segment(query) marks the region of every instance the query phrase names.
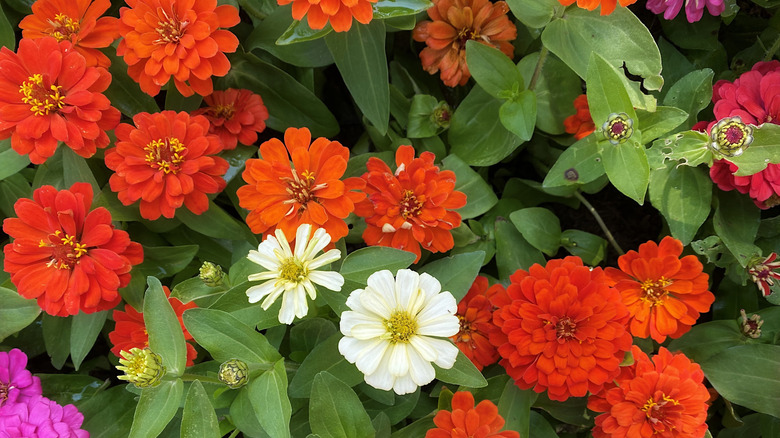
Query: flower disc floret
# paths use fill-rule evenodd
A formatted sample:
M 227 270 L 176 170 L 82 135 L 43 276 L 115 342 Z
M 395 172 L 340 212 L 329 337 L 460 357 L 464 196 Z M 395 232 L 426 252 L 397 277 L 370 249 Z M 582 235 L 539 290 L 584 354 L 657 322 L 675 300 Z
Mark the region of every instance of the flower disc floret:
M 494 403 L 489 400 L 483 400 L 475 407 L 475 401 L 473 395 L 467 391 L 460 391 L 453 394 L 451 410 L 439 410 L 433 420 L 437 427 L 427 431 L 425 438 L 459 438 L 468 437 L 491 438 L 521 438 L 517 431 L 500 431 L 506 422 L 498 413 L 498 409 Z
M 752 126 L 744 124 L 739 116 L 725 118 L 719 121 L 712 127 L 710 135 L 711 140 L 710 147 L 718 156 L 729 157 L 736 157 L 741 155 L 753 141 L 753 130 Z
M 611 144 L 616 145 L 626 142 L 633 134 L 633 120 L 625 113 L 613 113 L 608 116 L 607 120 L 602 126 L 602 132 L 606 138 Z

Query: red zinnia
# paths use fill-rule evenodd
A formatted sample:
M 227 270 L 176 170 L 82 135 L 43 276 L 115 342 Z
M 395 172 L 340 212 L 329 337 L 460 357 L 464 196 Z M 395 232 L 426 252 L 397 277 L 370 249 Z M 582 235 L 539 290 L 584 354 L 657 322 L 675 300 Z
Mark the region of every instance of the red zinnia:
M 45 313 L 56 316 L 74 315 L 80 312 L 92 313 L 113 308 L 122 299 L 117 290 L 129 284 L 131 267 L 143 261 L 142 245 L 131 241 L 127 232 L 113 228 L 109 211 L 102 207 L 90 211 L 93 195 L 92 187 L 86 183 L 75 183 L 70 189 L 59 191 L 48 185 L 35 190 L 32 200 L 23 198 L 16 201 L 14 208 L 18 218 L 6 218 L 3 223 L 3 231 L 15 240 L 4 247 L 4 270 L 11 274 L 11 279 L 22 297 L 36 300 Z
M 545 267 L 535 263 L 528 271 L 518 270 L 510 278 L 511 282 L 505 294 L 498 294 L 491 299 L 495 307 L 494 323 L 501 329 L 492 333 L 490 339 L 503 358 L 500 363 L 521 389 L 533 388 L 537 393 L 547 390 L 549 399 L 563 401 L 570 397 L 581 397 L 590 392 L 597 393 L 605 383 L 611 382 L 620 372 L 619 366 L 633 341 L 626 327 L 628 313 L 617 290 L 609 286 L 602 269 L 585 267 L 579 257 L 570 256 L 563 259 L 551 259 Z
M 235 148 L 238 142 L 245 145 L 253 145 L 257 140 L 257 134 L 265 129 L 265 121 L 269 116 L 268 110 L 263 103 L 261 96 L 245 89 L 230 89 L 223 91 L 215 91 L 210 95 L 203 98 L 207 107 L 196 110 L 192 115 L 203 115 L 209 120 L 210 124 L 209 132 L 218 135 L 223 145 L 224 150 L 230 150 Z
M 630 331 L 633 336 L 644 338 L 651 337 L 660 344 L 668 336 L 675 339 L 688 331 L 698 318 L 700 313 L 707 312 L 716 298 L 708 289 L 708 275 L 703 272 L 703 265 L 693 254 L 680 258 L 683 248 L 681 241 L 666 235 L 659 244 L 650 241 L 640 245 L 638 252 L 632 250 L 618 258 L 619 269 L 608 267 L 605 271 L 611 285 L 618 289 L 630 313 Z
M 292 17 L 296 20 L 302 20 L 306 14 L 308 26 L 312 29 L 322 29 L 329 22 L 335 32 L 344 32 L 350 30 L 353 16 L 361 24 L 367 24 L 373 19 L 373 10 L 372 3 L 378 2 L 376 0 L 277 0 L 279 5 L 285 5 L 292 2 Z
M 55 152 L 58 142 L 63 142 L 82 157 L 91 157 L 98 149 L 108 145 L 109 139 L 105 131 L 114 129 L 119 122 L 120 113 L 103 94 L 111 82 L 111 76 L 106 69 L 99 67 L 87 67 L 85 58 L 74 50 L 70 42 L 64 41 L 58 43 L 52 36 L 38 39 L 21 39 L 17 54 L 4 47 L 0 51 L 0 139 L 11 137 L 11 147 L 21 155 L 29 154 L 30 161 L 35 164 L 43 164 Z
M 131 8 L 120 8 L 119 31 L 122 37 L 117 49 L 117 55 L 122 56 L 129 67 L 128 74 L 137 82 L 145 93 L 155 96 L 172 77 L 176 87 L 182 95 L 189 96 L 195 93 L 205 96 L 213 92 L 212 76 L 225 76 L 230 68 L 230 63 L 224 53 L 234 53 L 238 45 L 238 39 L 229 31 L 222 29 L 232 27 L 240 22 L 238 10 L 230 4 L 217 6 L 217 0 L 125 0 Z
M 508 431 L 498 432 L 505 424 L 504 419 L 498 414 L 498 410 L 495 404 L 488 400 L 483 400 L 475 407 L 475 401 L 473 395 L 467 391 L 459 391 L 454 394 L 452 400 L 452 411 L 439 410 L 433 420 L 437 428 L 428 430 L 424 438 L 519 438 L 519 433 L 515 431 Z
M 107 166 L 116 172 L 109 180 L 112 191 L 117 192 L 119 200 L 125 205 L 129 205 L 140 199 L 140 213 L 143 218 L 154 220 L 162 216 L 172 219 L 176 209 L 183 205 L 195 214 L 200 214 L 208 210 L 209 202 L 207 195 L 220 192 L 227 185 L 223 177 L 229 166 L 227 161 L 215 155 L 223 149 L 217 136 L 207 134 L 209 127 L 208 120 L 202 116 L 191 117 L 185 112 L 164 111 L 158 114 L 140 113 L 132 118 L 136 126 L 121 123 L 115 130 L 117 139 L 116 147 L 106 151 L 105 160 Z
M 595 125 L 589 111 L 589 107 L 587 99 L 587 95 L 583 94 L 574 99 L 573 103 L 576 113 L 566 118 L 564 122 L 565 131 L 570 134 L 574 135 L 575 139 L 579 140 L 594 132 L 595 130 Z
M 349 230 L 344 220 L 355 208 L 355 203 L 363 199 L 366 195 L 358 191 L 365 185 L 361 179 L 354 177 L 341 180 L 349 159 L 349 149 L 334 141 L 321 137 L 311 142 L 311 134 L 307 128 L 288 128 L 284 135 L 284 143 L 274 137 L 260 145 L 261 159 L 248 159 L 242 177 L 249 184 L 238 188 L 239 205 L 251 211 L 245 219 L 253 233 L 269 235 L 277 228 L 282 230 L 289 240 L 294 239 L 299 225 L 307 223 L 325 229 L 334 243 L 347 235 Z
M 115 329 L 109 333 L 109 339 L 114 346 L 110 350 L 115 356 L 120 357 L 120 351 L 129 351 L 133 348 L 137 348 L 142 349 L 148 346 L 149 339 L 142 313 L 137 311 L 130 305 L 126 304 L 123 311 L 119 310 L 113 310 L 113 317 L 116 322 Z M 177 298 L 170 297 L 170 289 L 166 286 L 162 287 L 179 321 L 186 341 L 194 340 L 192 336 L 187 330 L 182 321 L 182 315 L 185 310 L 197 307 L 195 303 L 191 302 L 184 304 Z M 197 355 L 195 347 L 188 342 L 186 343 L 187 355 L 186 367 L 192 366 Z
M 100 17 L 111 5 L 110 0 L 78 0 L 74 1 L 64 0 L 37 0 L 32 5 L 32 13 L 20 21 L 19 26 L 22 30 L 22 36 L 26 39 L 36 39 L 51 36 L 60 41 L 66 40 L 72 43 L 74 49 L 85 57 L 87 66 L 97 66 L 108 68 L 111 64 L 109 58 L 99 50 L 112 44 L 119 36 L 117 28 L 117 17 Z
M 490 333 L 498 329 L 492 321 L 493 306 L 488 298 L 504 291 L 502 284 L 496 284 L 488 288 L 488 279 L 483 276 L 477 276 L 465 297 L 458 303 L 457 314 L 460 324 L 460 331 L 451 338 L 460 351 L 464 353 L 480 371 L 486 366 L 496 363 L 499 356 L 495 346 L 490 343 L 489 338 Z
M 702 438 L 708 427 L 706 423 L 709 393 L 703 382 L 704 375 L 699 365 L 694 363 L 682 353 L 672 354 L 664 347 L 651 359 L 637 347 L 633 345 L 632 350 L 634 365 L 623 367 L 619 378 L 605 387 L 604 391 L 589 398 L 588 408 L 597 412 L 605 412 L 595 418 L 595 426 L 592 431 L 594 438 Z
M 397 168 L 394 173 L 381 159 L 370 157 L 367 163 L 368 172 L 361 177 L 366 181 L 367 198 L 356 205 L 355 213 L 366 219 L 367 227 L 362 236 L 366 244 L 398 248 L 416 254 L 415 263 L 420 260 L 421 253 L 420 246 L 432 252 L 444 252 L 453 248 L 454 242 L 450 230 L 459 226 L 461 221 L 460 214 L 452 210 L 463 207 L 466 203 L 466 194 L 455 190 L 455 173 L 449 170 L 441 171 L 434 164 L 435 154 L 425 151 L 416 159 L 413 146 L 403 145 L 397 149 L 395 161 Z
M 413 31 L 413 38 L 417 41 L 426 43 L 426 47 L 420 53 L 423 69 L 432 74 L 441 71 L 441 78 L 444 84 L 450 87 L 465 85 L 471 76 L 466 63 L 466 42 L 470 39 L 498 49 L 512 59 L 515 47 L 511 43 L 517 36 L 516 28 L 506 15 L 509 8 L 504 0 L 493 3 L 488 0 L 434 0 L 434 4 L 427 12 L 432 21 L 425 20 L 418 23 Z

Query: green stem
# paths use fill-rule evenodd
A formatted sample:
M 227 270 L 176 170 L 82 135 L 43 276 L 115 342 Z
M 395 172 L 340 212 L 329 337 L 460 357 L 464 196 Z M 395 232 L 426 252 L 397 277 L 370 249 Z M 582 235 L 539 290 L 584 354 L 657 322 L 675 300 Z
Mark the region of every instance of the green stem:
M 764 62 L 770 61 L 774 56 L 776 52 L 780 49 L 780 37 L 778 37 L 774 42 L 772 46 L 768 49 L 763 59 Z
M 582 195 L 579 190 L 574 192 L 574 196 L 584 205 L 593 216 L 601 228 L 607 239 L 620 256 L 625 254 L 625 253 L 615 240 L 612 234 L 604 222 L 601 217 L 595 209 Z
M 198 380 L 202 382 L 219 384 L 222 385 L 223 383 L 219 381 L 216 377 L 212 377 L 204 375 L 192 374 L 184 374 L 179 378 L 183 381 L 193 381 Z
M 535 87 L 542 70 L 544 64 L 549 53 L 549 49 L 545 46 L 543 46 L 539 54 L 539 58 L 537 62 L 533 73 L 527 88 L 529 90 L 533 90 Z
M 240 432 L 240 430 L 239 429 L 235 429 L 231 434 L 229 437 L 230 438 L 236 438 Z

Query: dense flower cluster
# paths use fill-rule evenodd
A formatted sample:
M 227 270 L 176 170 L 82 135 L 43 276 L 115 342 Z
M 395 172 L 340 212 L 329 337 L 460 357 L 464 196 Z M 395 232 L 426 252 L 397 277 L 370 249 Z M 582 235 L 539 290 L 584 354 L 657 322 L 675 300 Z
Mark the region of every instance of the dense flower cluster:
M 261 96 L 245 89 L 230 89 L 223 91 L 215 91 L 203 99 L 207 107 L 194 111 L 192 115 L 204 115 L 210 122 L 209 133 L 216 134 L 222 142 L 223 150 L 233 150 L 239 142 L 244 145 L 254 144 L 257 140 L 257 134 L 265 129 L 265 121 L 269 116 L 268 110 L 263 103 Z
M 475 408 L 475 401 L 473 395 L 467 391 L 459 391 L 454 394 L 452 400 L 452 407 L 450 411 L 444 410 L 439 410 L 433 420 L 437 428 L 428 430 L 424 438 L 457 438 L 468 437 L 491 438 L 520 438 L 519 432 L 513 431 L 500 431 L 506 421 L 498 414 L 498 410 L 495 404 L 488 400 L 483 400 Z
M 460 331 L 451 338 L 462 353 L 480 370 L 497 362 L 499 357 L 496 347 L 489 342 L 490 333 L 499 329 L 492 323 L 494 307 L 489 298 L 497 294 L 505 293 L 502 285 L 498 284 L 488 287 L 488 278 L 479 275 L 475 280 L 467 293 L 458 305 L 457 316 L 460 322 Z

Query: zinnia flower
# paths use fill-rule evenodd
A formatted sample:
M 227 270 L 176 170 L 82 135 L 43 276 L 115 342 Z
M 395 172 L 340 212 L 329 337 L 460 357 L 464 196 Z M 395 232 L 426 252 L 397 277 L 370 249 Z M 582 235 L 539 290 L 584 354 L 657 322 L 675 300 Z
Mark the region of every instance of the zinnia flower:
M 450 292 L 441 292 L 441 285 L 437 279 L 425 273 L 421 274 L 407 269 L 400 269 L 395 279 L 389 270 L 378 271 L 369 276 L 366 288 L 352 291 L 345 304 L 352 310 L 344 311 L 341 316 L 340 329 L 344 336 L 339 343 L 339 351 L 350 363 L 354 363 L 363 374 L 367 384 L 380 390 L 391 390 L 400 395 L 413 392 L 420 386 L 430 383 L 436 375 L 431 362 L 444 369 L 449 369 L 454 365 L 458 350 L 447 338 L 458 332 L 459 323 L 455 315 L 456 303 Z
M 329 21 L 335 32 L 345 32 L 351 29 L 353 16 L 361 24 L 367 24 L 373 19 L 373 10 L 372 3 L 378 2 L 376 0 L 277 0 L 279 5 L 285 5 L 292 2 L 292 17 L 296 20 L 302 20 L 306 14 L 309 27 L 316 30 L 323 29 Z
M 565 131 L 570 134 L 574 135 L 575 139 L 579 140 L 594 132 L 595 130 L 595 125 L 591 117 L 587 99 L 587 95 L 583 94 L 576 97 L 573 103 L 576 113 L 566 118 L 564 122 Z
M 238 142 L 245 145 L 254 144 L 257 140 L 257 133 L 261 132 L 266 128 L 265 121 L 269 116 L 268 110 L 263 103 L 261 96 L 245 89 L 231 89 L 223 91 L 215 91 L 204 98 L 207 107 L 196 110 L 192 115 L 204 115 L 210 122 L 209 132 L 218 135 L 223 145 L 223 150 L 231 150 L 235 148 Z
M 32 398 L 26 403 L 8 403 L 0 408 L 0 438 L 24 438 L 28 437 L 49 438 L 89 438 L 89 433 L 81 428 L 84 417 L 73 404 L 62 405 L 39 395 Z
M 576 0 L 577 4 L 578 7 L 584 9 L 591 11 L 595 10 L 596 8 L 600 6 L 600 15 L 608 15 L 612 13 L 616 7 L 618 1 L 614 0 Z M 636 2 L 636 0 L 619 0 L 620 6 L 626 7 Z M 575 0 L 558 0 L 562 5 L 567 6 L 574 4 Z
M 496 363 L 499 357 L 496 347 L 491 344 L 489 340 L 490 333 L 498 329 L 492 321 L 493 306 L 488 298 L 498 293 L 504 293 L 502 285 L 496 284 L 488 288 L 488 278 L 479 275 L 474 281 L 468 292 L 460 302 L 457 309 L 457 316 L 460 322 L 460 330 L 456 335 L 451 337 L 458 349 L 465 354 L 480 371 L 486 366 Z
M 26 369 L 28 359 L 26 354 L 15 347 L 8 352 L 0 352 L 0 407 L 7 404 L 22 403 L 27 403 L 31 398 L 41 395 L 42 391 L 41 386 L 40 379 L 32 375 L 30 371 Z
M 32 200 L 23 198 L 16 201 L 14 208 L 18 218 L 6 218 L 3 223 L 3 231 L 15 240 L 4 247 L 4 270 L 11 274 L 11 280 L 22 297 L 36 300 L 45 313 L 55 316 L 75 315 L 80 312 L 92 313 L 113 308 L 122 300 L 117 290 L 129 284 L 131 267 L 143 261 L 143 250 L 140 244 L 130 241 L 127 231 L 114 229 L 109 211 L 102 206 L 90 211 L 93 195 L 92 186 L 86 183 L 75 183 L 70 189 L 59 191 L 48 185 L 35 189 Z
M 588 408 L 597 412 L 605 412 L 595 418 L 595 426 L 592 431 L 594 438 L 702 438 L 708 427 L 706 423 L 709 393 L 703 382 L 704 375 L 699 365 L 692 362 L 682 353 L 672 354 L 664 347 L 651 359 L 635 345 L 631 349 L 635 363 L 631 366 L 623 367 L 620 376 L 612 383 L 608 383 L 603 392 L 591 396 L 588 401 Z
M 259 244 L 257 251 L 250 249 L 247 259 L 263 267 L 267 271 L 247 276 L 249 281 L 266 281 L 262 284 L 250 287 L 246 291 L 250 303 L 255 303 L 265 298 L 261 305 L 265 311 L 282 295 L 282 303 L 279 315 L 279 322 L 290 325 L 295 317 L 302 318 L 308 314 L 307 294 L 313 301 L 318 296 L 314 284 L 317 284 L 333 291 L 340 291 L 345 279 L 337 272 L 316 270 L 341 258 L 341 251 L 333 248 L 321 255 L 317 256 L 332 240 L 324 228 L 317 228 L 312 236 L 312 226 L 304 223 L 296 231 L 294 252 L 290 247 L 287 238 L 282 230 L 277 229 L 274 236 L 269 236 Z
M 59 41 L 70 41 L 74 49 L 86 59 L 87 66 L 97 66 L 108 68 L 111 63 L 108 57 L 98 49 L 107 47 L 120 36 L 117 27 L 118 18 L 112 17 L 101 17 L 111 5 L 110 0 L 81 0 L 77 1 L 59 0 L 37 0 L 32 5 L 32 13 L 21 20 L 18 27 L 22 29 L 22 36 L 26 39 L 35 39 L 50 36 L 55 38 Z
M 131 305 L 126 304 L 123 310 L 113 310 L 113 318 L 116 322 L 114 330 L 109 333 L 109 339 L 113 345 L 110 351 L 116 356 L 121 358 L 120 351 L 129 351 L 133 348 L 145 349 L 149 344 L 149 339 L 142 312 L 138 312 Z M 162 287 L 178 319 L 186 341 L 191 341 L 193 338 L 184 325 L 182 319 L 182 315 L 185 310 L 197 307 L 193 301 L 185 304 L 175 297 L 170 297 L 170 289 L 166 286 Z M 186 367 L 192 366 L 197 355 L 195 347 L 188 342 L 186 343 L 187 355 Z
M 416 159 L 413 147 L 404 145 L 397 148 L 395 160 L 397 168 L 394 173 L 381 159 L 370 157 L 367 163 L 368 172 L 361 177 L 366 181 L 367 198 L 356 205 L 355 213 L 366 219 L 367 227 L 362 236 L 366 244 L 398 248 L 416 254 L 415 264 L 421 257 L 420 245 L 432 252 L 443 252 L 452 249 L 455 243 L 449 230 L 459 227 L 461 220 L 460 214 L 452 210 L 463 207 L 466 203 L 466 194 L 455 190 L 455 173 L 449 170 L 441 171 L 434 164 L 435 154 L 425 151 Z
M 237 191 L 240 206 L 251 211 L 245 219 L 252 231 L 267 237 L 280 228 L 290 240 L 301 224 L 324 228 L 334 242 L 347 235 L 349 230 L 344 220 L 355 208 L 355 203 L 363 199 L 365 194 L 358 191 L 364 187 L 364 182 L 359 178 L 340 179 L 345 172 L 350 151 L 338 142 L 319 137 L 312 144 L 310 131 L 306 128 L 288 128 L 284 135 L 284 143 L 275 138 L 264 142 L 260 147 L 261 159 L 248 159 L 242 176 L 247 185 L 240 187 Z
M 520 438 L 519 433 L 515 431 L 498 432 L 504 425 L 505 421 L 498 413 L 498 409 L 494 403 L 488 400 L 483 400 L 475 407 L 475 401 L 473 395 L 467 391 L 459 391 L 454 394 L 452 400 L 452 411 L 440 410 L 436 413 L 433 421 L 437 428 L 428 430 L 424 438 L 461 438 L 468 437 L 491 438 Z
M 222 29 L 232 27 L 240 22 L 238 10 L 230 4 L 217 6 L 217 0 L 125 0 L 131 8 L 120 8 L 119 32 L 122 37 L 117 49 L 117 55 L 122 56 L 127 64 L 129 76 L 139 83 L 141 90 L 152 96 L 157 95 L 163 85 L 167 84 L 172 77 L 176 87 L 183 96 L 191 96 L 193 92 L 205 96 L 213 92 L 212 76 L 225 76 L 230 68 L 230 63 L 224 53 L 234 53 L 238 45 L 238 39 L 229 31 Z
M 683 248 L 681 241 L 666 235 L 659 244 L 650 241 L 640 245 L 638 252 L 632 250 L 618 258 L 619 269 L 608 267 L 605 271 L 611 285 L 618 289 L 630 313 L 630 331 L 633 336 L 644 338 L 651 337 L 660 344 L 668 336 L 675 339 L 688 331 L 698 318 L 700 313 L 707 312 L 714 301 L 714 296 L 708 289 L 708 275 L 703 272 L 703 265 L 693 254 L 680 258 Z
M 774 284 L 774 280 L 780 280 L 780 272 L 776 272 L 776 270 L 780 269 L 780 261 L 777 261 L 777 253 L 773 252 L 765 258 L 758 257 L 750 262 L 747 269 L 751 279 L 755 282 L 763 296 L 766 297 L 772 293 L 771 288 Z
M 91 157 L 98 149 L 108 145 L 109 139 L 106 132 L 115 128 L 120 118 L 119 112 L 102 93 L 107 89 L 111 81 L 111 75 L 102 67 L 87 67 L 85 58 L 76 51 L 68 41 L 57 42 L 52 36 L 38 39 L 22 39 L 16 54 L 4 46 L 0 51 L 0 106 L 0 139 L 11 137 L 11 147 L 21 155 L 28 155 L 33 164 L 42 164 L 55 152 L 58 142 L 63 142 L 82 157 Z
M 537 392 L 547 391 L 549 399 L 563 401 L 570 397 L 581 397 L 589 392 L 596 393 L 620 373 L 619 366 L 632 343 L 632 339 L 626 328 L 628 313 L 617 290 L 609 286 L 602 269 L 585 267 L 579 257 L 570 256 L 563 259 L 551 259 L 545 267 L 535 263 L 528 271 L 520 269 L 510 276 L 511 283 L 504 294 L 496 294 L 492 300 L 495 307 L 494 323 L 501 329 L 492 333 L 490 338 L 502 357 L 500 363 L 521 389 L 533 388 Z
M 204 116 L 191 116 L 185 112 L 164 111 L 159 113 L 140 113 L 132 118 L 136 126 L 121 124 L 116 128 L 117 146 L 105 152 L 105 165 L 116 172 L 109 179 L 111 190 L 118 193 L 118 198 L 125 206 L 140 200 L 140 213 L 143 218 L 154 220 L 160 217 L 174 218 L 175 210 L 183 205 L 193 213 L 200 214 L 208 210 L 209 202 L 207 195 L 220 192 L 227 185 L 223 177 L 229 166 L 227 161 L 215 155 L 222 151 L 222 145 L 217 136 L 208 134 L 209 124 Z
M 663 13 L 664 19 L 669 20 L 675 18 L 685 2 L 685 8 L 686 18 L 689 23 L 694 23 L 702 18 L 705 6 L 710 14 L 714 16 L 720 15 L 725 9 L 725 4 L 723 0 L 648 0 L 646 8 L 656 14 Z
M 413 31 L 413 38 L 417 41 L 426 43 L 426 47 L 420 53 L 423 69 L 432 74 L 442 71 L 440 76 L 444 84 L 450 87 L 465 85 L 471 76 L 466 63 L 466 41 L 473 40 L 500 50 L 509 57 L 513 58 L 514 48 L 511 42 L 517 37 L 516 27 L 506 15 L 509 9 L 505 1 L 492 2 L 488 0 L 433 0 L 434 4 L 427 12 L 432 21 L 425 20 L 418 23 Z

